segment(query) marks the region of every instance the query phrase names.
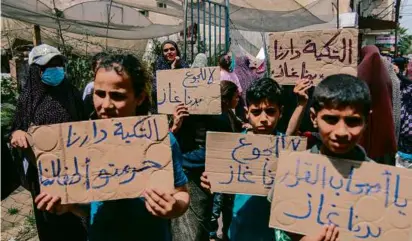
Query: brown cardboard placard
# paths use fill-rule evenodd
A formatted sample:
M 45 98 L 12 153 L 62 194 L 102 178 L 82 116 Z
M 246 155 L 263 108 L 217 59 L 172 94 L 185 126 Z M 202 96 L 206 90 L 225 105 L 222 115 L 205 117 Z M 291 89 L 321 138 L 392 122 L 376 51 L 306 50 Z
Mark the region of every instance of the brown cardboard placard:
M 288 136 L 260 135 L 213 132 L 207 132 L 206 145 L 206 172 L 211 183 L 211 188 L 213 192 L 228 193 L 236 193 L 258 195 L 264 196 L 267 195 L 274 182 L 276 171 L 278 155 L 280 150 L 300 151 L 305 150 L 307 145 L 307 137 Z
M 98 201 L 140 197 L 146 187 L 155 187 L 167 191 L 173 191 L 174 184 L 170 140 L 168 134 L 167 116 L 155 115 L 151 116 L 132 117 L 76 122 L 44 126 L 30 127 L 28 134 L 28 139 L 36 158 L 38 169 L 40 186 L 42 191 L 61 197 L 63 203 L 87 203 L 93 201 Z
M 183 103 L 188 107 L 190 114 L 209 114 L 213 115 L 217 114 L 221 114 L 220 74 L 220 69 L 217 67 L 208 67 L 204 68 L 181 69 L 171 70 L 165 70 L 157 71 L 157 98 L 158 112 L 165 114 L 173 114 L 176 105 Z
M 286 85 L 295 85 L 297 80 L 302 79 L 311 79 L 315 85 L 328 76 L 334 74 L 344 73 L 357 76 L 358 38 L 358 29 L 345 28 L 343 29 L 291 32 L 278 32 L 269 34 L 269 51 L 271 71 L 271 75 L 279 84 Z
M 295 233 L 310 235 L 316 235 L 320 233 L 323 224 L 331 223 L 339 226 L 340 240 L 350 241 L 371 240 L 381 241 L 404 240 L 409 240 L 412 229 L 412 190 L 410 186 L 412 182 L 412 170 L 405 169 L 369 162 L 362 162 L 331 158 L 321 155 L 305 152 L 281 153 L 278 165 L 276 183 L 271 208 L 270 227 L 274 227 Z

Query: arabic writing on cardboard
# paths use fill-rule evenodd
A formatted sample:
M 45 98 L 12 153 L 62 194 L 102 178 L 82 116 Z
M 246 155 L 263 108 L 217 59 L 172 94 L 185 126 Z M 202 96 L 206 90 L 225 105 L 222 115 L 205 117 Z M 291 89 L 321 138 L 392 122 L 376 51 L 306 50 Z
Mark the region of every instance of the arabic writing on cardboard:
M 206 170 L 213 192 L 228 193 L 238 193 L 258 195 L 267 195 L 274 182 L 277 164 L 278 153 L 283 150 L 296 151 L 301 151 L 306 149 L 307 141 L 305 137 L 261 135 L 244 134 L 209 132 L 207 133 L 206 160 Z
M 271 33 L 270 38 L 269 51 L 270 55 L 271 75 L 278 83 L 285 85 L 294 85 L 298 79 L 310 79 L 316 84 L 329 75 L 343 73 L 357 76 L 358 36 L 358 29 L 345 29 L 337 30 L 333 30 L 305 31 L 299 32 L 285 32 Z
M 173 191 L 173 173 L 170 144 L 168 133 L 167 116 L 148 116 L 77 122 L 35 127 L 30 128 L 28 138 L 36 159 L 41 190 L 62 198 L 62 203 L 84 203 L 100 200 L 108 200 L 139 197 L 146 187 L 155 187 L 167 191 Z
M 306 152 L 296 153 L 282 153 L 278 163 L 277 176 L 271 209 L 270 226 L 297 233 L 312 235 L 318 234 L 324 224 L 334 224 L 339 227 L 340 235 L 340 240 L 374 240 L 379 241 L 408 240 L 412 230 L 412 205 L 408 205 L 412 198 L 412 190 L 410 186 L 412 179 L 412 171 L 395 167 L 368 162 L 361 162 L 330 158 L 322 155 L 312 154 Z
M 165 114 L 173 114 L 175 106 L 183 102 L 188 108 L 190 114 L 221 114 L 220 81 L 220 72 L 218 67 L 208 67 L 206 68 L 181 69 L 173 70 L 162 70 L 157 72 L 157 98 L 158 112 Z

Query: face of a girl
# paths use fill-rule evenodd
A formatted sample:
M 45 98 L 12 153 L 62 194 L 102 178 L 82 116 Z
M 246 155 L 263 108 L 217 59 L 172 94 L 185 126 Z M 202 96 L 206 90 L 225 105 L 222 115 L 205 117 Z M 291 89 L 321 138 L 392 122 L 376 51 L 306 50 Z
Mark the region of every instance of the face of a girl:
M 177 55 L 177 51 L 175 47 L 171 44 L 165 44 L 163 48 L 163 54 L 166 60 L 170 61 L 170 62 L 174 61 Z
M 126 74 L 121 75 L 117 74 L 115 70 L 106 70 L 105 68 L 101 68 L 97 71 L 94 83 L 94 92 L 93 99 L 96 112 L 99 119 L 104 119 L 120 117 L 134 116 L 136 113 L 136 108 L 142 103 L 141 98 L 135 96 L 132 82 Z
M 237 91 L 233 97 L 232 98 L 230 106 L 231 109 L 235 109 L 238 104 L 240 96 L 239 92 Z

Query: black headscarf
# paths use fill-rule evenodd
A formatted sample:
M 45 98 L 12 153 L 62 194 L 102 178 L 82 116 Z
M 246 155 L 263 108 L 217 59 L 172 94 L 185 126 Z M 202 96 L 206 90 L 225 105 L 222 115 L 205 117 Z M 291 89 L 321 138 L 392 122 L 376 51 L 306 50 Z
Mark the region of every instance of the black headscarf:
M 165 58 L 162 52 L 161 56 L 158 56 L 158 57 L 155 63 L 155 67 L 153 75 L 154 77 L 152 81 L 152 109 L 151 107 L 150 111 L 153 115 L 157 113 L 157 88 L 156 71 L 161 70 L 166 70 L 171 69 L 171 63 L 165 59 Z M 162 43 L 161 48 L 163 52 L 163 48 L 166 44 L 170 44 L 174 46 L 176 50 L 176 56 L 181 57 L 180 51 L 176 42 L 169 40 L 167 40 Z M 184 68 L 190 68 L 190 66 L 182 59 L 180 59 L 180 63 L 177 67 L 177 69 Z
M 41 67 L 34 64 L 29 67 L 29 73 L 26 78 L 27 87 L 19 97 L 15 117 L 13 124 L 12 131 L 19 130 L 27 131 L 30 125 L 45 125 L 76 121 L 80 121 L 85 119 L 85 113 L 83 108 L 82 97 L 80 92 L 65 79 L 59 86 L 54 87 L 48 86 L 41 82 Z
M 59 86 L 54 87 L 48 86 L 41 82 L 41 67 L 33 64 L 29 68 L 29 72 L 26 80 L 27 86 L 19 98 L 12 131 L 18 130 L 27 131 L 30 125 L 45 125 L 84 120 L 84 116 L 82 100 L 82 96 L 80 92 L 65 79 Z M 80 219 L 71 213 L 60 215 L 53 214 L 46 211 L 42 211 L 35 208 L 34 212 L 38 234 L 40 240 L 52 240 L 66 230 L 71 230 L 60 240 L 72 240 L 87 241 L 87 236 L 86 229 L 84 228 Z M 21 180 L 21 184 L 30 191 L 33 199 L 40 193 L 40 187 L 37 167 L 30 161 L 29 162 L 27 173 L 24 172 L 23 163 L 23 158 L 29 157 L 33 158 L 31 151 L 22 153 L 14 149 L 15 160 L 19 160 L 16 163 Z
M 155 71 L 160 70 L 164 70 L 171 69 L 171 63 L 165 59 L 163 53 L 160 55 L 162 56 L 158 56 L 155 66 Z M 163 42 L 161 46 L 162 51 L 163 51 L 163 49 L 166 44 L 170 44 L 173 45 L 176 50 L 176 56 L 180 57 L 181 59 L 181 54 L 179 49 L 177 43 L 171 40 L 167 40 Z M 176 68 L 188 68 L 190 67 L 184 60 L 180 59 L 180 65 Z

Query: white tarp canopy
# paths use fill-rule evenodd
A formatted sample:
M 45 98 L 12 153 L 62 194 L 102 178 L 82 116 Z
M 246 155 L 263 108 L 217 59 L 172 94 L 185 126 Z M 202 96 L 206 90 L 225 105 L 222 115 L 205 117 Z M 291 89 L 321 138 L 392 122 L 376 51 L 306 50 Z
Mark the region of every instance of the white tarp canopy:
M 119 39 L 145 39 L 169 35 L 183 30 L 183 20 L 165 15 L 163 18 L 155 15 L 147 17 L 142 14 L 136 9 L 108 1 L 94 1 L 76 0 L 72 1 L 56 0 L 46 0 L 42 1 L 36 0 L 2 0 L 1 4 L 2 8 L 2 16 L 54 29 L 62 29 L 63 31 L 85 35 L 114 38 Z
M 50 28 L 40 27 L 41 42 L 54 46 L 58 46 L 62 44 L 61 36 L 64 38 L 64 45 L 71 48 L 73 53 L 81 55 L 92 55 L 98 52 L 100 52 L 107 48 L 115 50 L 131 52 L 139 55 L 144 54 L 148 40 L 128 40 L 99 37 L 77 34 L 64 31 L 60 35 L 57 30 Z M 17 20 L 2 17 L 1 21 L 1 45 L 2 49 L 11 49 L 10 45 L 15 46 L 15 40 L 24 40 L 30 43 L 33 39 L 33 25 Z
M 230 0 L 230 15 L 231 23 L 235 25 L 238 30 L 267 32 L 288 31 L 306 26 L 328 22 L 334 18 L 333 5 L 336 5 L 337 0 Z M 224 0 L 219 0 L 218 2 L 224 3 Z
M 184 21 L 183 0 L 99 0 L 1 0 L 2 11 L 1 16 L 23 21 L 29 23 L 55 29 L 61 29 L 65 31 L 79 34 L 120 39 L 145 39 L 166 36 L 182 31 L 184 27 Z M 277 31 L 286 31 L 306 26 L 330 21 L 333 17 L 332 4 L 337 0 L 231 0 L 229 6 L 230 22 L 240 30 L 272 32 Z M 199 4 L 205 11 L 213 13 L 202 0 Z M 144 16 L 139 10 L 149 11 L 149 16 Z M 167 8 L 159 7 L 158 3 L 166 4 Z M 225 0 L 216 0 L 217 3 L 225 4 Z M 199 3 L 194 0 L 194 6 Z

